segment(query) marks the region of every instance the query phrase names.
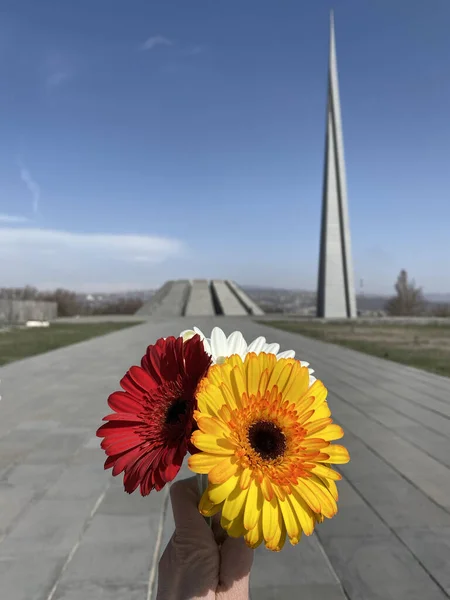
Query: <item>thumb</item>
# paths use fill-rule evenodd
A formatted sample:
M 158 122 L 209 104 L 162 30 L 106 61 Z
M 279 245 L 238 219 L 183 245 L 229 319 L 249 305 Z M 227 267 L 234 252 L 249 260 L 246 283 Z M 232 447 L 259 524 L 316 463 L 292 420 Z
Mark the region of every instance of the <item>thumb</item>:
M 170 491 L 172 508 L 175 524 L 175 528 L 177 532 L 183 531 L 191 533 L 195 535 L 206 536 L 213 539 L 213 535 L 204 518 L 200 513 L 198 508 L 199 500 L 199 492 L 196 477 L 192 477 L 187 479 L 177 481 L 171 485 Z

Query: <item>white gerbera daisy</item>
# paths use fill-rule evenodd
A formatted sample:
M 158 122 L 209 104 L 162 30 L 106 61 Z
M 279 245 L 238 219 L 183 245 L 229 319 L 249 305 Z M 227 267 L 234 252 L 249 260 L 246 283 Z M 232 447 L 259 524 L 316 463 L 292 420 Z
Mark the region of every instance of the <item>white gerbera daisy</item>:
M 279 352 L 280 346 L 278 343 L 267 343 L 265 337 L 261 336 L 257 338 L 248 345 L 241 331 L 235 331 L 227 337 L 222 329 L 218 327 L 214 327 L 211 333 L 211 337 L 207 338 L 199 328 L 195 327 L 193 329 L 181 331 L 180 335 L 185 341 L 198 334 L 202 340 L 206 352 L 211 355 L 213 364 L 222 364 L 226 358 L 234 354 L 238 354 L 244 361 L 247 353 L 262 353 L 275 354 L 277 359 L 284 358 L 295 358 L 295 350 L 290 350 Z M 312 376 L 313 369 L 308 369 L 310 376 L 310 386 L 317 379 Z M 299 361 L 302 367 L 309 367 L 309 363 L 304 361 Z

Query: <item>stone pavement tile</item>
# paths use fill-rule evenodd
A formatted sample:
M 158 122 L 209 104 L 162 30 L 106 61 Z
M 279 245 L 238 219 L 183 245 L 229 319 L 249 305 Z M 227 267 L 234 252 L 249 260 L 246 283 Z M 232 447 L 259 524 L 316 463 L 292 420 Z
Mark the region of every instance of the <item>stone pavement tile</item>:
M 346 536 L 385 535 L 389 535 L 389 529 L 377 515 L 373 510 L 363 499 L 350 485 L 346 480 L 337 482 L 339 494 L 338 509 L 338 514 L 331 519 L 327 519 L 317 527 L 317 533 L 320 539 L 324 537 L 333 537 L 341 535 Z
M 280 586 L 288 584 L 292 586 L 301 585 L 326 584 L 335 585 L 339 582 L 329 563 L 317 538 L 315 535 L 309 537 L 303 536 L 299 544 L 294 547 L 287 543 L 281 552 L 275 553 L 268 550 L 262 545 L 255 552 L 255 558 L 252 570 L 251 581 L 252 589 L 270 586 Z
M 107 584 L 98 584 L 90 582 L 78 582 L 70 584 L 58 585 L 55 595 L 53 600 L 146 600 L 148 585 L 144 583 L 135 583 L 131 581 L 127 585 Z
M 28 486 L 37 492 L 48 488 L 59 478 L 65 465 L 52 464 L 38 465 L 25 463 L 16 466 L 9 470 L 4 479 L 9 486 Z
M 46 600 L 64 564 L 64 557 L 58 558 L 48 556 L 41 552 L 37 552 L 25 554 L 15 557 L 0 557 L 0 592 L 2 600 Z
M 349 479 L 370 475 L 376 479 L 395 472 L 388 464 L 373 452 L 361 441 L 350 435 L 346 429 L 342 444 L 347 447 L 350 455 L 350 462 L 341 469 L 345 472 Z M 344 419 L 336 419 L 336 421 L 345 427 L 346 423 Z
M 0 539 L 9 529 L 17 518 L 32 501 L 35 491 L 29 486 L 12 486 L 2 483 L 4 484 L 0 484 Z
M 160 515 L 164 502 L 164 494 L 153 492 L 143 498 L 138 491 L 131 494 L 126 493 L 123 488 L 121 481 L 111 486 L 107 491 L 104 498 L 98 510 L 99 514 L 120 516 L 121 515 Z M 109 471 L 108 478 L 112 479 Z
M 59 421 L 47 420 L 34 420 L 32 421 L 26 421 L 22 422 L 17 426 L 17 430 L 22 431 L 51 431 L 57 429 L 60 425 Z
M 69 434 L 65 433 L 60 433 L 56 430 L 47 433 L 45 437 L 34 449 L 27 458 L 27 462 L 31 464 L 53 464 L 56 462 L 64 462 L 70 459 L 83 444 L 86 436 L 84 434 L 76 433 Z
M 324 539 L 324 548 L 346 592 L 351 600 L 442 600 L 448 597 L 431 578 L 427 572 L 412 555 L 394 535 L 389 536 L 363 537 L 340 537 Z
M 394 473 L 389 473 L 382 477 L 367 475 L 363 477 L 353 477 L 353 472 L 349 468 L 345 474 L 357 490 L 390 527 L 415 526 L 439 526 L 450 525 L 450 514 L 427 497 L 424 493 L 398 474 Z
M 367 399 L 371 399 L 373 406 L 386 406 L 396 412 L 397 411 L 407 417 L 425 425 L 450 438 L 450 421 L 424 407 L 412 403 L 402 397 L 388 394 L 383 390 L 368 385 L 363 377 L 354 377 L 342 374 L 335 375 L 336 371 L 336 365 L 331 364 L 327 369 L 324 369 L 323 379 L 330 389 L 331 398 L 334 390 L 340 396 L 358 406 L 370 404 Z
M 444 436 L 423 426 L 418 424 L 417 424 L 397 428 L 400 436 L 411 441 L 440 462 L 450 468 L 450 454 L 449 450 L 450 446 L 450 440 Z
M 45 439 L 47 432 L 43 431 L 24 431 L 14 430 L 0 438 L 0 471 L 3 471 L 15 463 L 22 461 L 28 456 L 37 445 Z
M 96 514 L 85 533 L 81 542 L 61 580 L 61 585 L 67 585 L 79 582 L 87 582 L 100 585 L 114 585 L 127 586 L 131 583 L 148 583 L 149 570 L 153 557 L 159 523 L 159 515 L 139 516 L 110 515 Z
M 365 444 L 369 446 L 383 458 L 387 463 L 400 472 L 437 503 L 443 506 L 449 505 L 450 491 L 450 469 L 407 441 L 399 437 L 382 426 L 366 418 L 355 410 L 353 416 L 347 414 L 345 418 L 345 426 L 356 435 L 363 439 Z M 336 411 L 336 418 L 341 421 L 338 400 L 338 407 Z
M 287 581 L 286 584 L 273 586 L 272 585 L 261 588 L 251 588 L 250 593 L 250 600 L 346 600 L 346 597 L 340 585 L 336 584 L 302 584 L 291 586 Z
M 49 488 L 45 496 L 46 499 L 74 500 L 81 499 L 97 499 L 101 493 L 110 483 L 110 478 L 103 468 L 101 462 L 95 462 L 88 465 L 72 464 L 65 468 L 63 472 L 56 482 Z
M 94 505 L 94 501 L 72 500 L 50 500 L 42 499 L 33 505 L 23 514 L 12 530 L 5 538 L 0 546 L 0 558 L 4 556 L 19 556 L 23 553 L 33 552 L 37 553 L 44 552 L 54 556 L 64 556 L 68 554 L 81 535 L 86 522 Z
M 397 534 L 407 546 L 414 555 L 421 561 L 424 566 L 446 591 L 450 596 L 450 527 L 413 528 L 400 528 L 395 530 Z

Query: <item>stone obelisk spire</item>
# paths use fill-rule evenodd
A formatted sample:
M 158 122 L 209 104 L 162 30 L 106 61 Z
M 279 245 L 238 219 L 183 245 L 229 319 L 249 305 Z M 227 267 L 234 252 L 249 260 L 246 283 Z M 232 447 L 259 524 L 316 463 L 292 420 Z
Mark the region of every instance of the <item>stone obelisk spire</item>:
M 342 127 L 339 96 L 333 13 L 331 13 L 330 30 L 330 44 L 328 86 L 327 121 L 321 232 L 317 304 L 317 316 L 328 318 L 357 317 L 348 211 Z

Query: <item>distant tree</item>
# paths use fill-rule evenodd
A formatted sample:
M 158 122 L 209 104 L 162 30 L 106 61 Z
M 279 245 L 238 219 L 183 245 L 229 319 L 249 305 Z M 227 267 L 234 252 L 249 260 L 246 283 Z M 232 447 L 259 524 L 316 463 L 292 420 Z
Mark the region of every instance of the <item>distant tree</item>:
M 436 304 L 431 307 L 431 312 L 432 316 L 439 317 L 450 317 L 450 304 Z
M 74 316 L 80 313 L 80 306 L 75 292 L 63 289 L 58 289 L 53 292 L 41 295 L 42 300 L 52 301 L 57 303 L 59 317 L 67 317 Z
M 425 312 L 426 302 L 423 295 L 422 288 L 416 287 L 414 280 L 408 281 L 408 275 L 406 270 L 401 270 L 395 285 L 396 295 L 389 299 L 385 308 L 386 312 L 391 316 L 417 316 Z
M 136 313 L 139 308 L 143 305 L 143 301 L 139 298 L 129 298 L 123 297 L 106 303 L 96 307 L 92 308 L 92 314 L 110 315 L 113 314 L 126 314 L 131 315 Z

